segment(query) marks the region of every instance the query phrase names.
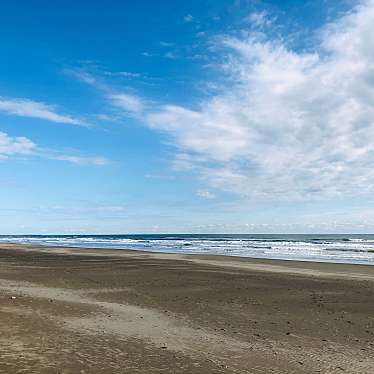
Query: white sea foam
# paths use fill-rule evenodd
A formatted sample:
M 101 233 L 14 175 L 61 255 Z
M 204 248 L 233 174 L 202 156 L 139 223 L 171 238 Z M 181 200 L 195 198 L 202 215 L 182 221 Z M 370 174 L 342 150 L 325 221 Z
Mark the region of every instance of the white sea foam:
M 308 236 L 302 235 L 290 237 L 284 236 L 269 236 L 261 235 L 257 236 L 219 235 L 214 236 L 204 235 L 181 235 L 175 236 L 163 235 L 106 236 L 0 236 L 0 242 L 6 242 L 60 246 L 98 248 L 127 249 L 160 252 L 197 254 L 212 254 L 234 256 L 295 260 L 374 264 L 374 237 L 363 237 L 339 238 Z

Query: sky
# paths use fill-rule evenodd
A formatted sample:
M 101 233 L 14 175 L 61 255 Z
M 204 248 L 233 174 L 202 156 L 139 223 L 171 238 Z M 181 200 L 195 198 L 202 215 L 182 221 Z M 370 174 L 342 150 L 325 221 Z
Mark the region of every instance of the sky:
M 1 2 L 0 10 L 0 234 L 177 233 L 374 233 L 374 0 L 204 0 L 74 1 L 21 0 Z

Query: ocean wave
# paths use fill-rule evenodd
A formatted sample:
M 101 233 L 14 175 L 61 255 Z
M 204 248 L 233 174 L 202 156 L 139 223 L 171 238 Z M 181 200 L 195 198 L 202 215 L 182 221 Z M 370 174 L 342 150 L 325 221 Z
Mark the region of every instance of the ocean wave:
M 151 235 L 60 235 L 0 236 L 0 242 L 6 242 L 69 247 L 78 247 L 143 250 L 158 252 L 185 253 L 190 254 L 209 254 L 291 260 L 318 261 L 374 264 L 374 236 L 363 235 L 349 236 L 336 235 L 315 237 L 315 235 L 228 235 L 161 235 L 153 234 Z

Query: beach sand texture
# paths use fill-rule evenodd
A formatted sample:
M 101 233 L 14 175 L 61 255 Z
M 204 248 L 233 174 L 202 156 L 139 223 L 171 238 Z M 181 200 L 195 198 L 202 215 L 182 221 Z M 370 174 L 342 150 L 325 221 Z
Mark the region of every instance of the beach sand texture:
M 142 252 L 55 248 L 1 244 L 0 250 L 0 373 L 255 373 L 349 373 L 374 374 L 374 266 L 325 264 L 206 256 L 173 255 Z

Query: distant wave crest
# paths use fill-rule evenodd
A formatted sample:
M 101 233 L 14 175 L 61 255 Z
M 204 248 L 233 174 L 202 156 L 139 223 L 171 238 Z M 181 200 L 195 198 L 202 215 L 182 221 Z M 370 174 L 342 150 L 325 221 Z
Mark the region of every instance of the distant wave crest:
M 139 250 L 170 253 L 208 254 L 291 260 L 374 264 L 374 235 L 320 235 L 228 235 L 208 234 L 204 235 L 192 234 L 164 235 L 150 234 L 148 235 L 41 235 L 19 236 L 0 236 L 0 242 L 6 242 L 54 246 L 99 248 Z

